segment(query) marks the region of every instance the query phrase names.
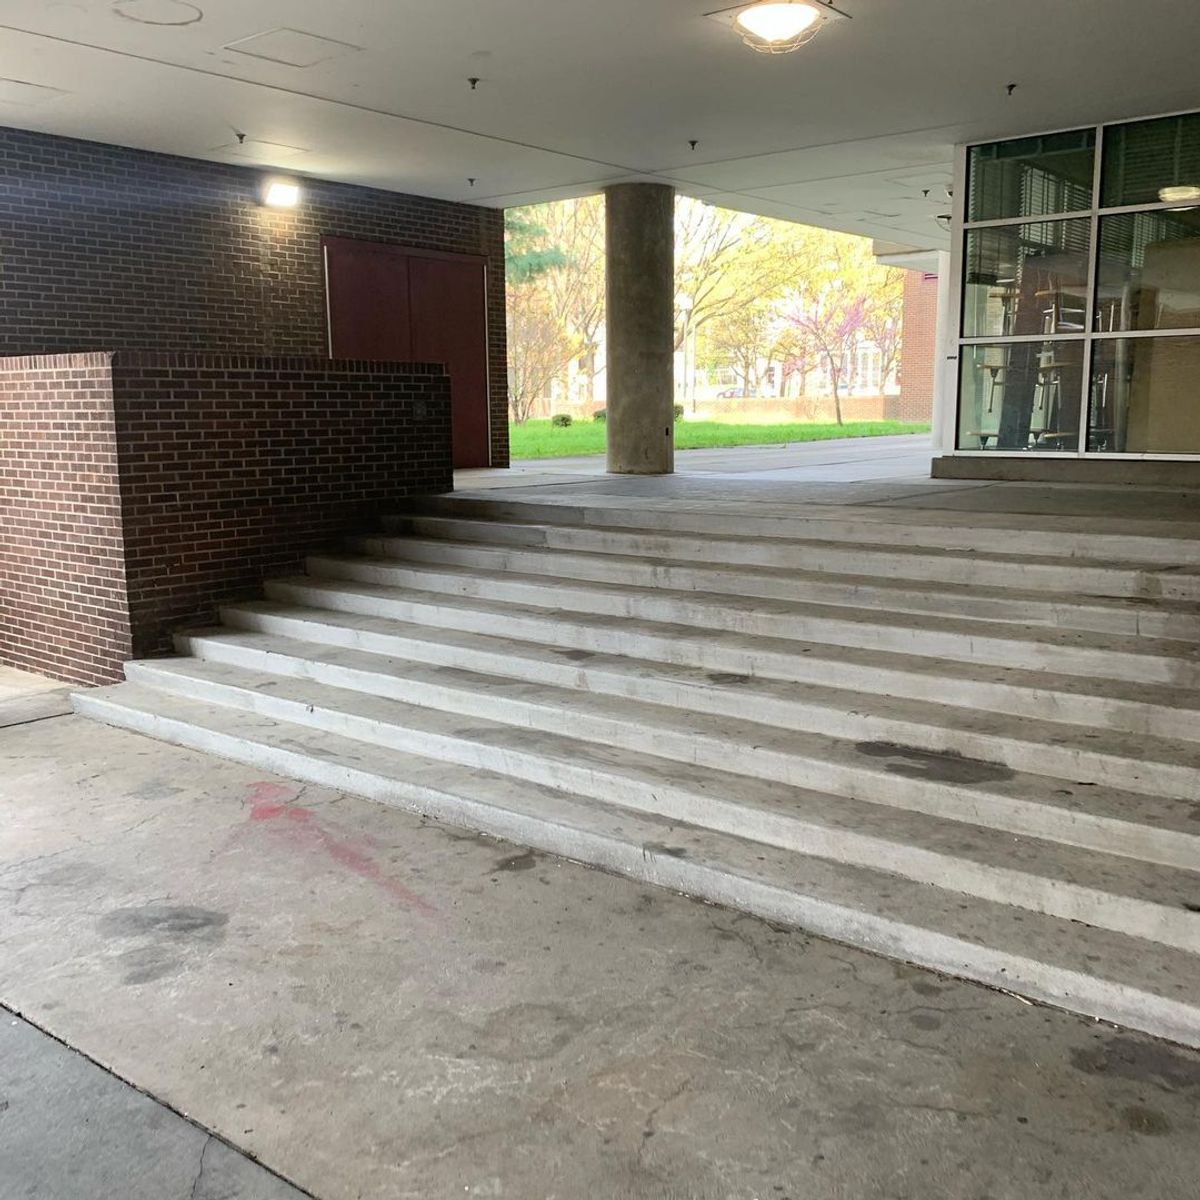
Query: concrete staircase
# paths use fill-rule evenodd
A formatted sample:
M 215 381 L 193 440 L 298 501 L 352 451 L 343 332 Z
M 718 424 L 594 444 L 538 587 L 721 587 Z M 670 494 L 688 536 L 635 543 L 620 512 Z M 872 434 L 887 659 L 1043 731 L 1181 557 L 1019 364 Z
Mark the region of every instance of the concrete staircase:
M 745 506 L 656 505 L 625 496 L 519 502 L 472 495 L 428 499 L 337 555 L 313 556 L 305 576 L 268 583 L 265 601 L 228 606 L 219 628 L 180 635 L 180 658 L 129 663 L 126 684 L 77 694 L 78 711 L 127 728 L 431 815 L 901 958 L 1200 1047 L 1200 530 L 1163 523 L 823 507 L 781 514 Z

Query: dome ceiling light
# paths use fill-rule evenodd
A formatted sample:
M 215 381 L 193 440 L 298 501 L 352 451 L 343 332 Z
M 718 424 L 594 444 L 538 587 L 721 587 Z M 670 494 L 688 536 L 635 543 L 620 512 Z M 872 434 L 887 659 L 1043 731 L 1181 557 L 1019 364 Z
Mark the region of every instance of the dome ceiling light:
M 1158 194 L 1159 200 L 1164 203 L 1175 203 L 1200 200 L 1200 185 L 1185 184 L 1160 187 Z
M 760 0 L 756 3 L 739 5 L 705 14 L 723 21 L 731 21 L 733 27 L 747 45 L 761 53 L 784 54 L 798 49 L 813 39 L 829 18 L 849 19 L 847 15 L 823 0 Z

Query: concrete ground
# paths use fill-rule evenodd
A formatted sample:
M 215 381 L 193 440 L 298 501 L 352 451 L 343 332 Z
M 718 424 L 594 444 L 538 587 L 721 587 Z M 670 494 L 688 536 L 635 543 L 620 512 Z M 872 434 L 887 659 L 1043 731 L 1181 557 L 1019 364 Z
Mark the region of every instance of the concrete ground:
M 154 1098 L 140 1096 L 7 1015 L 0 1020 L 0 1197 L 263 1198 L 295 1194 L 241 1157 L 246 1154 L 320 1199 L 478 1196 L 534 1198 L 659 1197 L 735 1200 L 1184 1200 L 1195 1196 L 1200 1172 L 1200 1055 L 412 816 L 62 714 L 0 727 L 0 1002 Z
M 784 446 L 752 446 L 718 449 L 697 449 L 676 451 L 676 474 L 714 476 L 749 475 L 759 479 L 775 479 L 797 482 L 817 481 L 851 482 L 874 479 L 914 478 L 928 481 L 932 452 L 929 434 L 792 443 Z M 528 484 L 544 476 L 549 481 L 562 481 L 563 476 L 583 478 L 606 474 L 604 455 L 571 457 L 517 461 L 509 470 L 474 470 L 457 472 L 461 487 L 511 486 L 516 478 Z
M 100 1197 L 145 1200 L 298 1200 L 305 1195 L 210 1134 L 0 1007 L 0 1196 L 25 1200 L 93 1200 Z

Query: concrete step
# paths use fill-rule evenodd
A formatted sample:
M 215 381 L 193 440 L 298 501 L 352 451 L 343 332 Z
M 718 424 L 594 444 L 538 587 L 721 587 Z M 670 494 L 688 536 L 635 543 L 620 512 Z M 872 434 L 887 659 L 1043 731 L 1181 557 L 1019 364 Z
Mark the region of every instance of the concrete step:
M 1182 688 L 1200 687 L 1200 644 L 1006 624 L 834 605 L 821 605 L 595 583 L 574 583 L 550 577 L 402 563 L 387 559 L 326 555 L 307 559 L 309 576 L 450 596 L 479 597 L 554 610 L 692 626 L 707 631 L 723 631 L 1020 668 L 1169 685 Z
M 715 687 L 741 688 L 747 678 L 834 688 L 1019 716 L 1036 715 L 1048 721 L 1188 741 L 1200 741 L 1200 696 L 1191 690 L 1003 668 L 721 632 L 632 620 L 615 624 L 611 619 L 582 613 L 559 612 L 453 596 L 437 598 L 430 594 L 301 578 L 267 582 L 268 602 L 226 606 L 221 615 L 226 624 L 454 665 L 471 666 L 461 655 L 485 651 L 499 640 L 519 643 L 526 657 L 542 648 L 551 669 L 590 664 L 597 654 L 652 663 L 652 671 L 689 671 Z
M 470 568 L 488 572 L 508 572 L 643 587 L 876 609 L 1085 630 L 1136 637 L 1200 640 L 1200 605 L 1179 601 L 1073 596 L 1009 587 L 981 591 L 962 585 L 910 581 L 858 575 L 836 575 L 795 569 L 706 566 L 685 561 L 613 554 L 492 545 L 488 542 L 411 537 L 362 536 L 348 539 L 347 550 L 360 555 L 411 562 Z M 482 524 L 475 536 L 486 539 L 488 526 Z
M 1191 543 L 1184 543 L 1181 551 L 1191 556 L 1165 564 L 992 552 L 986 549 L 930 549 L 885 543 L 800 540 L 796 538 L 671 533 L 658 523 L 662 514 L 655 509 L 653 526 L 636 526 L 613 528 L 596 525 L 563 525 L 494 520 L 469 520 L 451 516 L 406 515 L 383 518 L 386 532 L 455 540 L 485 540 L 497 545 L 525 546 L 637 556 L 713 565 L 761 567 L 1004 588 L 1019 580 L 1022 588 L 1080 595 L 1200 601 L 1200 574 L 1193 574 L 1200 557 Z
M 342 789 L 784 923 L 866 949 L 1001 988 L 1193 1046 L 1200 1046 L 1200 956 L 1145 940 L 982 899 L 965 902 L 961 896 L 870 867 L 847 865 L 571 795 L 559 789 L 513 782 L 510 778 L 278 721 L 259 715 L 127 684 L 77 694 L 78 711 L 122 727 L 330 787 Z
M 751 506 L 745 499 L 722 500 L 707 496 L 701 500 L 654 495 L 651 521 L 647 521 L 648 506 L 645 497 L 618 495 L 577 486 L 567 495 L 515 500 L 498 498 L 494 493 L 468 491 L 439 496 L 418 497 L 406 502 L 403 515 L 443 516 L 486 521 L 644 529 L 650 526 L 663 532 L 880 545 L 1063 558 L 1200 567 L 1200 517 L 1190 522 L 1016 512 L 978 512 L 904 506 L 836 505 L 805 502 L 782 503 L 757 495 Z
M 1151 774 L 1141 760 L 1103 755 L 1089 762 L 1090 742 L 1074 733 L 1075 747 L 1018 739 L 1003 727 L 992 731 L 990 744 L 1044 771 L 1043 760 L 1060 752 L 1069 778 L 1035 774 L 953 751 L 920 749 L 896 739 L 901 723 L 873 714 L 889 740 L 856 740 L 856 711 L 829 706 L 826 731 L 783 729 L 746 720 L 747 700 L 758 691 L 743 687 L 728 697 L 741 703 L 742 714 L 708 715 L 679 700 L 656 703 L 579 688 L 577 677 L 564 686 L 525 682 L 486 671 L 437 666 L 266 634 L 221 629 L 179 636 L 180 653 L 250 671 L 302 680 L 552 734 L 565 730 L 574 738 L 725 771 L 1192 870 L 1200 870 L 1200 746 L 1172 745 L 1181 761 L 1164 765 L 1163 775 L 1180 786 L 1176 792 L 1146 788 Z M 1142 785 L 1141 791 L 1120 790 L 1114 780 L 1123 768 Z M 1080 784 L 1081 768 L 1090 767 L 1094 778 Z M 1128 738 L 1128 749 L 1135 753 L 1137 739 Z M 1025 728 L 1026 737 L 1044 730 Z M 1075 732 L 1058 726 L 1063 737 Z
M 1115 729 L 1085 728 L 1036 716 L 1013 715 L 850 689 L 709 672 L 694 667 L 608 655 L 366 617 L 263 604 L 232 607 L 224 612 L 226 626 L 211 635 L 237 646 L 271 649 L 276 642 L 305 647 L 313 654 L 341 646 L 389 660 L 467 670 L 521 682 L 571 688 L 718 716 L 752 721 L 775 728 L 814 732 L 856 741 L 893 743 L 935 752 L 947 751 L 1074 781 L 1101 782 L 1145 794 L 1192 796 L 1200 749 L 1195 742 Z M 194 635 L 182 635 L 179 646 L 191 646 Z M 1199 719 L 1190 728 L 1200 732 Z
M 858 866 L 872 867 L 969 896 L 1008 904 L 1191 951 L 1200 950 L 1200 910 L 1200 874 L 849 799 L 534 730 L 444 712 L 337 688 L 190 658 L 130 663 L 126 671 L 132 683 L 369 743 L 500 774 L 519 780 L 787 849 Z

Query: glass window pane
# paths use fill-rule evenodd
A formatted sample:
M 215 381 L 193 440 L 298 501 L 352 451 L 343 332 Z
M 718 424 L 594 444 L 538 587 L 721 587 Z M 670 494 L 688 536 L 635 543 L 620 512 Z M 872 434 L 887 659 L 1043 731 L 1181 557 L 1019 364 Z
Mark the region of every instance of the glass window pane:
M 1092 209 L 1093 202 L 1095 129 L 1013 140 L 972 147 L 968 150 L 968 175 L 967 220 L 972 221 L 1011 217 L 1051 215 Z
M 1078 427 L 1082 381 L 1084 341 L 1040 341 L 960 347 L 960 391 L 958 449 L 1073 451 L 1078 449 Z
M 967 231 L 964 259 L 963 337 L 998 337 L 1044 333 L 1084 332 L 1085 328 L 1091 220 L 1086 218 L 981 228 Z
M 1200 327 L 1200 208 L 1122 214 L 1101 218 L 1099 234 L 1100 255 L 1097 277 L 1097 302 L 1094 325 L 1099 332 Z
M 1200 336 L 1167 336 L 1163 337 L 1102 339 L 1094 344 L 1090 397 L 1088 450 L 1137 453 L 1200 453 Z
M 1162 189 L 1195 187 L 1200 193 L 1200 113 L 1105 127 L 1101 191 L 1103 207 L 1154 203 L 1171 199 L 1170 195 L 1160 196 Z

